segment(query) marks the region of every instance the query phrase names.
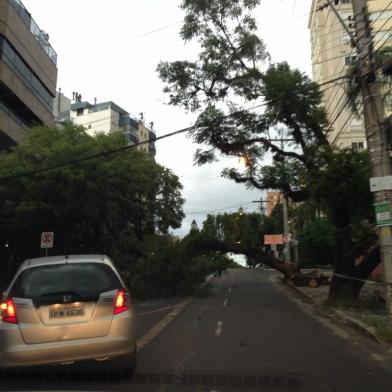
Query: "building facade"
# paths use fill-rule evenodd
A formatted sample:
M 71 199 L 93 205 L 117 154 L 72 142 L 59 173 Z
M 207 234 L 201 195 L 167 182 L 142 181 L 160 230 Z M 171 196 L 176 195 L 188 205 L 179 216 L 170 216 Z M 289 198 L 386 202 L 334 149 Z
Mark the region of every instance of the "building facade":
M 29 128 L 35 125 L 52 124 L 54 120 L 53 113 L 53 103 L 56 92 L 57 70 L 57 55 L 49 43 L 47 34 L 39 28 L 20 0 L 0 0 L 0 149 L 7 149 L 21 140 L 27 133 Z
M 308 26 L 310 30 L 313 80 L 321 84 L 345 76 L 352 62 L 356 60 L 356 50 L 351 45 L 349 36 L 330 7 L 325 7 L 321 10 L 317 9 L 325 4 L 325 0 L 312 0 L 311 11 Z M 321 87 L 324 92 L 324 103 L 331 125 L 328 135 L 330 143 L 341 148 L 350 147 L 356 150 L 360 150 L 366 148 L 364 123 L 362 117 L 353 115 L 347 100 L 346 89 L 346 82 L 342 79 Z M 388 0 L 368 0 L 368 6 L 369 10 L 375 50 L 382 45 L 392 45 L 392 3 Z M 340 15 L 354 35 L 352 0 L 336 0 L 334 4 Z
M 277 191 L 268 191 L 267 194 L 267 199 L 265 215 L 270 217 L 275 207 L 280 203 L 281 203 L 282 197 L 282 196 L 281 192 Z
M 72 101 L 59 91 L 56 95 L 53 113 L 56 121 L 60 123 L 70 121 L 75 124 L 83 126 L 90 135 L 93 135 L 100 132 L 107 133 L 118 131 L 123 132 L 129 145 L 135 144 L 146 140 L 146 144 L 142 144 L 137 148 L 141 151 L 147 152 L 155 156 L 155 133 L 151 127 L 147 127 L 142 118 L 139 120 L 130 115 L 130 113 L 111 101 L 99 103 L 95 100 L 94 104 L 81 100 L 81 96 L 77 93 L 72 94 L 74 95 Z

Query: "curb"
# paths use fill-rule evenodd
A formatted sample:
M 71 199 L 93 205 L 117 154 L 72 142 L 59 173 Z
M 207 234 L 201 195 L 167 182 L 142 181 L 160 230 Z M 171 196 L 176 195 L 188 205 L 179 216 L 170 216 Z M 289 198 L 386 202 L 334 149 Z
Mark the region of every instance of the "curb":
M 328 308 L 329 312 L 330 312 L 341 322 L 353 328 L 364 336 L 371 339 L 377 343 L 381 345 L 387 345 L 377 335 L 374 327 L 369 326 L 363 322 L 360 321 L 347 315 L 343 312 L 339 310 L 331 308 Z M 321 306 L 312 298 L 306 294 L 297 287 L 292 284 L 286 285 L 293 291 L 298 294 L 302 299 L 311 304 L 315 306 L 320 310 Z M 322 313 L 325 315 L 325 312 Z

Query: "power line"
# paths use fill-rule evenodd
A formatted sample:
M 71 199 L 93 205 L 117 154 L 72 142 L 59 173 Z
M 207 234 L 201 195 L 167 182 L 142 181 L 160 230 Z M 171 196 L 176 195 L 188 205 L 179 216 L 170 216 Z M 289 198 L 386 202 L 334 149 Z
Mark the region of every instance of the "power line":
M 349 103 L 350 102 L 350 98 L 347 98 L 345 102 L 342 106 L 340 110 L 336 116 L 334 120 L 331 124 L 329 129 L 332 129 L 333 125 L 337 120 L 340 116 L 346 107 Z M 351 117 L 349 115 L 348 118 L 346 122 L 343 125 L 335 137 L 331 144 L 334 144 L 336 140 L 340 135 L 343 131 L 345 126 L 347 125 L 348 121 L 350 121 Z
M 383 39 L 386 35 L 391 33 L 389 29 L 386 29 L 382 37 L 374 44 L 374 46 L 378 45 Z M 392 19 L 392 14 L 386 21 L 384 24 L 376 33 L 382 31 L 382 30 L 386 23 Z M 376 52 L 380 50 L 388 41 L 390 39 L 386 40 L 377 48 Z
M 345 64 L 344 63 L 340 72 L 339 77 L 342 77 L 345 72 L 347 72 L 347 69 Z M 335 93 L 333 97 L 332 98 L 332 102 L 336 97 L 339 91 L 339 88 L 337 88 Z M 354 53 L 355 48 L 352 48 L 352 49 L 348 56 L 350 56 L 351 57 Z M 332 97 L 329 97 L 329 98 L 326 102 L 327 105 L 331 98 Z
M 334 124 L 340 116 L 350 101 L 350 98 L 347 98 L 345 102 L 341 107 L 339 111 L 332 122 L 329 129 L 328 129 L 327 133 L 331 130 Z M 340 135 L 343 132 L 344 128 L 350 120 L 350 116 L 349 116 L 345 123 L 341 128 L 337 135 L 335 137 L 332 143 L 333 144 Z M 392 19 L 391 15 L 384 23 L 376 33 L 382 30 L 385 25 L 387 24 L 390 19 Z M 345 94 L 343 93 L 333 111 L 335 111 L 340 102 L 344 96 Z M 389 29 L 388 31 L 387 29 L 383 36 L 378 42 L 382 41 L 385 34 L 389 33 Z M 333 98 L 334 99 L 338 93 L 339 89 L 338 88 Z M 327 60 L 328 61 L 333 59 L 337 59 L 343 56 L 341 56 Z M 352 55 L 354 48 L 353 48 L 349 55 L 350 56 Z M 387 42 L 386 40 L 380 47 L 379 49 Z M 392 0 L 388 5 L 387 7 L 392 4 Z M 341 74 L 344 70 L 344 65 L 341 72 Z M 327 103 L 330 100 L 328 99 Z M 381 15 L 380 13 L 379 18 Z
M 141 34 L 141 35 L 131 38 L 130 41 L 131 42 L 138 40 L 145 37 L 156 33 L 174 26 L 182 23 L 184 21 L 180 20 L 170 24 L 159 27 L 153 30 L 151 30 Z
M 138 146 L 154 142 L 196 129 L 214 122 L 226 119 L 238 114 L 244 113 L 264 106 L 273 104 L 282 101 L 281 97 L 276 99 L 266 102 L 244 109 L 222 116 L 211 121 L 197 124 L 172 132 L 156 137 L 153 139 L 149 139 L 130 145 L 94 154 L 74 160 L 40 169 L 7 176 L 1 176 L 0 181 L 6 181 L 29 176 L 40 174 L 62 168 L 97 158 L 104 157 L 131 149 L 135 148 Z M 334 82 L 339 79 L 333 79 L 331 80 L 319 85 L 321 86 Z
M 340 130 L 336 136 L 335 137 L 332 143 L 332 145 L 343 132 L 346 126 L 350 121 L 351 120 L 351 116 L 348 116 L 347 120 L 344 122 Z M 361 114 L 362 117 L 363 113 L 363 111 Z
M 321 51 L 318 53 L 318 57 L 322 54 L 330 51 L 336 49 L 341 48 L 343 46 L 344 50 L 345 49 L 345 45 L 343 43 L 339 43 L 339 44 L 325 49 Z M 328 42 L 333 42 L 333 40 L 332 40 Z M 338 39 L 341 41 L 341 38 Z M 318 61 L 318 58 L 317 59 Z
M 376 19 L 372 21 L 371 25 L 369 26 L 371 27 L 375 26 L 374 25 L 377 21 L 382 15 L 385 11 L 389 10 L 389 8 L 392 4 L 392 0 L 391 0 L 389 4 L 384 8 L 382 12 L 380 12 Z
M 188 132 L 193 129 L 208 125 L 208 121 L 204 123 L 201 123 L 159 136 L 154 139 L 149 139 L 130 145 L 122 147 L 115 149 L 109 150 L 94 154 L 74 160 L 51 166 L 41 169 L 20 173 L 15 175 L 3 176 L 0 177 L 0 181 L 4 181 L 11 180 L 23 177 L 35 175 L 40 174 L 62 168 L 72 165 L 87 161 L 92 159 L 104 157 L 135 148 L 138 146 L 154 142 L 177 135 L 183 133 Z M 213 120 L 215 121 L 220 120 L 231 117 L 237 114 L 243 113 L 257 108 L 263 106 L 267 105 L 267 103 L 263 103 L 258 105 L 229 114 Z M 269 104 L 280 100 L 275 100 L 268 102 Z
M 246 203 L 242 203 L 234 205 L 221 208 L 217 209 L 209 210 L 199 211 L 183 212 L 187 215 L 194 215 L 210 213 L 221 211 L 224 211 L 230 209 L 237 208 L 241 207 L 245 205 L 253 204 L 253 202 L 244 202 Z
M 351 56 L 351 52 L 349 53 L 345 53 L 342 55 L 337 56 L 333 57 L 317 62 L 313 62 L 312 65 L 318 65 L 331 61 L 348 57 L 349 56 Z

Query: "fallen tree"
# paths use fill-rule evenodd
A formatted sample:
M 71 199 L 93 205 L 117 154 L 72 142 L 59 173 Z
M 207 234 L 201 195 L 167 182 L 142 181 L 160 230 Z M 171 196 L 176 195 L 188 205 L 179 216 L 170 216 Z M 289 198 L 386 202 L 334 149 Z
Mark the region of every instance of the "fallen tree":
M 183 0 L 181 8 L 185 11 L 185 19 L 181 34 L 184 41 L 198 40 L 201 48 L 197 61 L 178 60 L 171 63 L 163 62 L 159 64 L 158 71 L 165 84 L 164 91 L 169 94 L 169 104 L 200 112 L 196 126 L 189 132 L 195 142 L 205 147 L 198 150 L 195 156 L 195 163 L 201 165 L 215 161 L 220 154 L 242 157 L 246 163 L 245 169 L 228 168 L 221 173 L 227 178 L 261 190 L 276 189 L 295 202 L 302 203 L 312 201 L 322 213 L 329 216 L 336 229 L 334 263 L 334 273 L 362 279 L 367 279 L 372 266 L 379 261 L 375 252 L 371 258 L 368 250 L 377 245 L 377 240 L 368 229 L 369 239 L 352 249 L 358 227 L 363 227 L 365 222 L 371 226 L 374 219 L 371 194 L 368 187 L 369 169 L 366 155 L 347 150 L 336 152 L 327 140 L 331 127 L 322 103 L 323 92 L 320 86 L 311 81 L 309 77 L 285 63 L 267 64 L 269 55 L 262 40 L 257 35 L 256 19 L 251 14 L 260 1 L 232 0 L 203 1 L 195 0 Z M 358 295 L 358 284 L 352 279 L 335 277 L 329 295 L 333 297 Z M 281 263 L 260 251 L 247 248 L 240 251 L 268 264 L 287 275 Z M 265 156 L 268 152 L 273 158 L 272 164 L 266 164 Z M 263 105 L 263 110 L 253 111 L 246 108 Z M 282 138 L 288 142 L 288 147 L 283 149 L 280 142 Z M 226 249 L 239 249 L 236 244 L 226 245 Z M 361 254 L 365 257 L 360 266 L 356 261 Z M 325 85 L 338 82 L 330 79 Z M 216 243 L 217 250 L 224 245 Z

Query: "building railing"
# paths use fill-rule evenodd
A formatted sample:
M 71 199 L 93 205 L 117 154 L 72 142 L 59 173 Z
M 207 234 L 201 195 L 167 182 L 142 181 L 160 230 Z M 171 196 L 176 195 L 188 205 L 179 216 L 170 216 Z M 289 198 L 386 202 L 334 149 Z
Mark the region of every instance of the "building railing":
M 33 35 L 37 41 L 53 63 L 53 64 L 57 65 L 57 54 L 51 46 L 48 41 L 48 36 L 45 32 L 41 30 L 23 4 L 20 0 L 8 0 L 19 16 L 24 23 Z

